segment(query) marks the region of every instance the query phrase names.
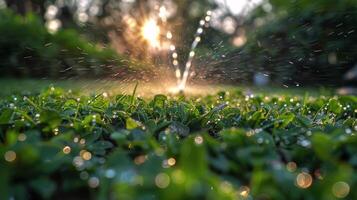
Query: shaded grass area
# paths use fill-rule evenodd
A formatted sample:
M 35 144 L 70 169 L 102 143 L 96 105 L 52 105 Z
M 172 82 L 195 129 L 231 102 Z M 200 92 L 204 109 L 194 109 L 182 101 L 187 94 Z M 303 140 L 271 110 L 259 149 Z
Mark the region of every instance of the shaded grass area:
M 35 93 L 25 95 L 7 95 L 0 99 L 0 199 L 54 199 L 256 199 L 334 199 L 341 198 L 356 199 L 357 175 L 356 171 L 357 135 L 357 98 L 352 96 L 308 95 L 298 95 L 295 91 L 283 90 L 279 94 L 264 90 L 263 94 L 246 95 L 240 90 L 230 88 L 226 92 L 198 97 L 169 96 L 159 95 L 143 99 L 130 95 L 115 94 L 107 89 L 112 95 L 106 93 L 88 94 L 100 90 L 102 86 L 95 87 L 97 83 L 61 82 L 56 83 L 64 88 L 50 87 L 38 93 L 38 88 L 47 86 L 49 81 L 28 81 L 19 82 L 7 80 L 9 91 L 22 90 L 27 87 Z M 68 88 L 78 89 L 78 92 L 68 92 Z

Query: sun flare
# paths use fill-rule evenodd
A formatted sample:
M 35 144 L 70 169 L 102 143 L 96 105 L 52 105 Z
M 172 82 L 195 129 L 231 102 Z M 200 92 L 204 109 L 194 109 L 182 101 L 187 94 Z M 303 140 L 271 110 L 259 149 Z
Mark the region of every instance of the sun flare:
M 151 19 L 148 19 L 144 24 L 142 28 L 142 35 L 145 40 L 153 47 L 156 48 L 160 46 L 159 38 L 160 32 L 160 28 L 157 24 L 155 20 Z

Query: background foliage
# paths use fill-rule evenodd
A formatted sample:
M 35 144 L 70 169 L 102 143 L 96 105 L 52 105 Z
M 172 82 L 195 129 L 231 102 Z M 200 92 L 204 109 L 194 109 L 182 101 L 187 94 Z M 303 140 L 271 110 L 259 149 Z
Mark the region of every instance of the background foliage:
M 60 31 L 54 34 L 50 34 L 44 26 L 41 20 L 34 14 L 27 14 L 23 17 L 17 15 L 10 11 L 2 10 L 0 13 L 0 68 L 2 76 L 50 78 L 59 78 L 57 79 L 76 77 L 89 78 L 114 77 L 119 74 L 123 78 L 129 76 L 139 69 L 143 70 L 150 74 L 150 65 L 146 65 L 146 69 L 140 64 L 134 60 L 118 54 L 115 51 L 108 48 L 99 47 L 96 43 L 92 43 L 85 39 L 75 30 L 68 29 Z
M 318 84 L 331 85 L 341 84 L 343 75 L 357 63 L 356 58 L 357 47 L 356 43 L 357 39 L 356 29 L 357 19 L 357 15 L 356 11 L 357 5 L 356 1 L 331 1 L 321 0 L 312 2 L 303 0 L 295 1 L 278 1 L 271 0 L 274 10 L 270 13 L 266 13 L 261 7 L 256 10 L 245 23 L 246 31 L 249 34 L 247 43 L 241 48 L 229 54 L 236 59 L 229 60 L 224 67 L 227 74 L 232 72 L 229 66 L 237 66 L 238 70 L 233 70 L 232 79 L 238 82 L 240 78 L 239 74 L 247 74 L 247 80 L 251 80 L 252 74 L 257 71 L 268 74 L 273 81 L 285 83 L 289 85 L 303 84 L 312 85 Z
M 125 63 L 138 59 L 144 66 L 149 64 L 162 65 L 166 68 L 169 55 L 164 52 L 150 52 L 147 44 L 141 38 L 133 38 L 133 34 L 141 31 L 128 26 L 126 22 L 128 18 L 134 19 L 137 25 L 141 26 L 146 18 L 157 15 L 157 5 L 165 5 L 173 11 L 168 19 L 167 28 L 172 30 L 179 55 L 179 60 L 182 64 L 186 59 L 198 22 L 207 10 L 220 10 L 221 14 L 216 19 L 212 28 L 206 31 L 199 46 L 194 66 L 197 72 L 193 79 L 198 81 L 203 80 L 234 83 L 252 83 L 254 75 L 258 72 L 265 74 L 273 83 L 289 85 L 322 85 L 334 86 L 344 84 L 343 75 L 356 64 L 356 40 L 357 2 L 352 0 L 339 1 L 325 0 L 310 1 L 300 0 L 265 0 L 248 13 L 233 13 L 234 8 L 225 7 L 216 1 L 206 0 L 193 1 L 185 0 L 165 0 L 161 1 L 149 0 L 126 1 L 116 0 L 94 1 L 63 1 L 7 0 L 8 7 L 25 18 L 8 14 L 4 9 L 0 22 L 3 26 L 1 30 L 1 54 L 2 76 L 11 75 L 63 77 L 67 75 L 87 75 L 105 77 L 111 74 L 119 74 L 130 70 Z M 61 21 L 63 29 L 54 35 L 48 34 L 43 27 L 49 20 L 47 12 L 51 5 L 55 5 L 59 10 L 54 18 Z M 227 18 L 234 22 L 234 30 L 228 33 L 223 27 Z M 81 52 L 74 46 L 80 46 L 87 51 L 83 62 Z M 18 29 L 26 30 L 30 27 L 35 27 L 40 32 L 36 35 L 29 30 L 25 32 Z M 239 37 L 243 42 L 237 46 L 233 42 Z M 59 50 L 68 48 L 69 52 L 65 54 Z M 109 46 L 115 50 L 119 55 L 110 50 Z M 127 77 L 118 75 L 122 80 Z M 51 42 L 53 46 L 46 47 Z M 67 69 L 74 69 L 62 73 Z M 35 14 L 26 15 L 31 12 Z

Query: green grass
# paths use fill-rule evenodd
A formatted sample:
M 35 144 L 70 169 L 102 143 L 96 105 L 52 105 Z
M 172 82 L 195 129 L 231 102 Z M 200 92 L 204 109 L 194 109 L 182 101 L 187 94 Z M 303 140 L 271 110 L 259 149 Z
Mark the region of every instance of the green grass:
M 2 87 L 0 93 L 0 97 L 4 97 L 15 94 L 28 95 L 33 95 L 39 93 L 50 86 L 59 87 L 68 91 L 79 92 L 83 95 L 87 95 L 103 93 L 107 93 L 110 95 L 123 94 L 131 94 L 134 89 L 136 82 L 132 81 L 127 82 L 104 79 L 92 80 L 74 79 L 70 80 L 24 79 L 0 78 L 0 84 Z M 321 95 L 327 96 L 331 96 L 336 92 L 332 89 L 320 88 L 306 88 L 292 87 L 288 88 L 282 87 L 250 87 L 244 86 L 244 87 L 225 85 L 214 85 L 205 83 L 205 84 L 194 85 L 189 86 L 184 94 L 187 96 L 202 96 L 215 94 L 221 91 L 235 92 L 238 89 L 246 94 L 257 93 L 270 96 L 289 95 L 294 95 L 303 96 L 306 94 L 313 97 L 317 97 Z M 139 82 L 138 88 L 136 92 L 137 96 L 147 98 L 151 98 L 158 94 L 163 94 L 172 96 L 175 90 L 174 83 L 165 80 L 160 82 L 160 80 L 156 82 Z
M 25 86 L 35 88 L 24 93 L 20 86 L 18 90 L 8 84 L 8 91 L 3 90 L 0 107 L 0 199 L 98 199 L 335 199 L 343 197 L 347 199 L 357 199 L 357 193 L 354 189 L 357 185 L 357 135 L 357 97 L 321 95 L 298 95 L 286 90 L 269 94 L 269 91 L 256 92 L 252 96 L 231 87 L 225 92 L 194 97 L 156 95 L 152 97 L 137 98 L 140 88 L 133 93 L 134 85 L 126 86 L 127 95 L 122 95 L 117 91 L 95 88 L 93 83 L 86 91 L 83 85 L 59 85 L 66 89 L 49 87 L 41 92 L 36 91 L 40 86 L 49 85 L 47 81 L 30 86 L 30 81 Z M 76 88 L 70 93 L 68 88 Z

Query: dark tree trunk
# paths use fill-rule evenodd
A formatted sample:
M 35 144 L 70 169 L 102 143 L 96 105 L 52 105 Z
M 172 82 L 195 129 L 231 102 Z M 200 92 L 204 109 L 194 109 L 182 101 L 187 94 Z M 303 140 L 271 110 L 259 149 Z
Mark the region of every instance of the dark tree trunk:
M 23 15 L 27 12 L 26 9 L 26 8 L 28 4 L 29 0 L 5 0 L 6 3 L 8 7 L 17 13 Z
M 15 12 L 21 15 L 24 15 L 29 12 L 33 12 L 38 14 L 42 17 L 44 16 L 45 10 L 44 1 L 42 0 L 37 1 L 29 0 L 5 0 L 7 6 Z

